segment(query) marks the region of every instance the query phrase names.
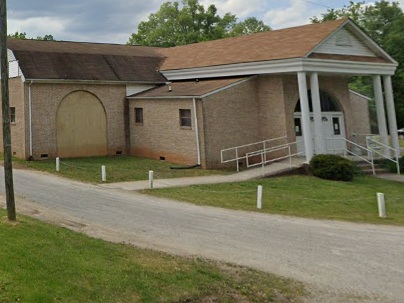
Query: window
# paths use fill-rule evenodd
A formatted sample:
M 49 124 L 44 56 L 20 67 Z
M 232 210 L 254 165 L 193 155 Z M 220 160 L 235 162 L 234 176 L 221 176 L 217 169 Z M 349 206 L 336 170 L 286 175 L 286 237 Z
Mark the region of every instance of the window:
M 180 126 L 185 127 L 192 127 L 191 114 L 191 110 L 189 109 L 180 109 Z
M 143 124 L 143 108 L 135 108 L 135 123 L 138 124 Z
M 10 122 L 12 123 L 16 123 L 16 112 L 15 107 L 10 107 Z
M 333 125 L 334 135 L 341 135 L 340 121 L 338 117 L 334 117 L 332 119 L 333 121 Z
M 295 132 L 297 137 L 302 136 L 301 120 L 300 118 L 295 118 Z

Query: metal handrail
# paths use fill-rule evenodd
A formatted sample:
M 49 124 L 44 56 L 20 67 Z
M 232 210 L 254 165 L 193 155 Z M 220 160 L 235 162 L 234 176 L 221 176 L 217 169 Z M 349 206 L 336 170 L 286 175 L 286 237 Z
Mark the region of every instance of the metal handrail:
M 294 142 L 285 144 L 270 148 L 248 153 L 246 155 L 246 163 L 248 168 L 261 165 L 263 166 L 269 163 L 275 162 L 280 160 L 289 158 L 290 160 L 290 166 L 292 169 L 292 158 L 299 155 L 303 154 L 305 152 L 299 152 L 292 154 L 291 149 L 291 145 L 296 145 L 303 142 L 303 140 L 302 140 Z M 288 149 L 288 155 L 280 157 L 273 159 L 267 160 L 266 158 L 266 154 L 281 150 L 285 150 L 283 149 Z M 252 164 L 249 163 L 249 158 L 253 156 L 259 156 L 257 155 L 261 155 L 261 162 Z
M 372 169 L 373 175 L 376 175 L 376 173 L 374 165 L 374 158 L 373 151 L 345 138 L 326 138 L 326 140 L 342 140 L 359 148 L 365 150 L 369 154 L 370 154 L 371 159 L 370 160 L 349 150 L 346 148 L 336 149 L 334 144 L 334 149 L 329 149 L 327 150 L 334 151 L 334 155 L 337 151 L 344 151 L 344 155 L 345 157 L 347 153 L 357 157 L 369 164 L 371 165 Z
M 237 165 L 237 171 L 239 171 L 239 160 L 241 160 L 246 159 L 246 155 L 242 156 L 239 156 L 239 149 L 250 147 L 256 145 L 261 144 L 263 145 L 263 149 L 266 149 L 266 144 L 276 141 L 286 139 L 288 137 L 284 136 L 279 138 L 269 139 L 249 144 L 243 145 L 238 146 L 221 150 L 221 163 L 228 163 L 236 161 Z M 235 158 L 224 160 L 224 152 L 234 151 L 235 153 Z
M 369 137 L 366 138 L 367 142 L 367 147 L 374 152 L 384 158 L 396 164 L 397 170 L 397 174 L 400 174 L 400 167 L 399 158 L 400 152 L 397 150 L 383 143 L 379 142 Z M 374 143 L 387 149 L 394 152 L 395 156 L 395 158 L 390 156 L 386 156 L 386 155 L 379 152 L 375 150 L 370 147 L 369 141 Z

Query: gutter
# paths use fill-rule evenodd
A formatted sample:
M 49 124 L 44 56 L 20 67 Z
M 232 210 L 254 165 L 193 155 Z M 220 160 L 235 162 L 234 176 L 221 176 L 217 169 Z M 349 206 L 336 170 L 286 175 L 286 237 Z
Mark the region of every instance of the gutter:
M 194 117 L 195 124 L 195 128 L 196 144 L 197 151 L 198 163 L 199 167 L 201 164 L 201 157 L 200 148 L 199 135 L 198 124 L 196 108 L 196 100 L 197 99 L 193 98 Z
M 32 85 L 34 81 L 32 79 L 29 85 L 29 142 L 29 159 L 32 160 L 33 158 L 33 138 L 32 121 L 32 92 L 31 85 Z
M 96 80 L 82 80 L 62 79 L 25 79 L 28 81 L 34 81 L 37 83 L 55 83 L 76 84 L 104 84 L 119 85 L 140 84 L 148 84 L 150 85 L 165 84 L 168 82 L 166 81 L 159 81 L 155 82 L 147 81 L 118 81 Z

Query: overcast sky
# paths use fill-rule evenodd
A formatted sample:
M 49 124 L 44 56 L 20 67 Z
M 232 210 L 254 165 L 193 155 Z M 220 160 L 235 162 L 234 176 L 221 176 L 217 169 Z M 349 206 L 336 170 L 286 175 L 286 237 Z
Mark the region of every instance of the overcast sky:
M 18 32 L 26 32 L 29 37 L 43 36 L 51 33 L 55 39 L 69 41 L 79 41 L 117 43 L 126 44 L 131 33 L 135 32 L 139 22 L 146 21 L 149 14 L 157 11 L 160 5 L 167 0 L 44 0 L 28 1 L 24 0 L 10 0 L 8 4 L 8 28 L 10 33 Z M 308 23 L 308 18 L 326 12 L 327 6 L 337 8 L 349 3 L 349 0 L 229 0 L 199 0 L 203 5 L 215 4 L 219 11 L 220 16 L 227 12 L 235 13 L 240 20 L 250 16 L 263 20 L 274 29 L 300 25 Z M 404 0 L 399 0 L 404 9 Z

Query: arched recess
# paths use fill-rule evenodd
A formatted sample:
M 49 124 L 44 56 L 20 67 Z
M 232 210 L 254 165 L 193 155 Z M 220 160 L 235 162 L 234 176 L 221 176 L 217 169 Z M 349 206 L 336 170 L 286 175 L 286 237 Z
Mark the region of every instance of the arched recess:
M 321 111 L 324 112 L 343 112 L 343 110 L 337 99 L 327 92 L 322 90 L 320 90 L 320 95 Z M 312 99 L 311 90 L 308 90 L 309 104 L 310 113 L 311 112 L 313 112 Z M 295 109 L 295 112 L 301 112 L 300 102 L 300 98 L 297 102 Z
M 57 112 L 56 122 L 57 126 L 57 153 L 58 157 L 77 157 L 100 156 L 107 155 L 107 122 L 105 110 L 100 100 L 94 95 L 85 91 L 77 91 L 71 93 L 64 98 L 59 105 Z

